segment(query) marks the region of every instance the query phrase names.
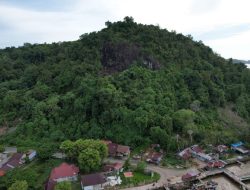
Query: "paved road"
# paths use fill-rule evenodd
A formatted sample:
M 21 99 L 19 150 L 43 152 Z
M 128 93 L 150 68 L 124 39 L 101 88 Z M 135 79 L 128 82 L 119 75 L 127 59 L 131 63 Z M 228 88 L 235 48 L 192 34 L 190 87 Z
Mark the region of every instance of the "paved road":
M 160 180 L 156 183 L 155 183 L 153 187 L 153 184 L 144 185 L 144 186 L 128 188 L 124 189 L 125 190 L 147 190 L 152 189 L 157 187 L 161 187 L 166 184 L 167 184 L 167 179 L 168 179 L 175 176 L 179 176 L 184 174 L 189 170 L 186 170 L 182 169 L 183 170 L 177 169 L 172 169 L 166 168 L 150 165 L 148 165 L 147 168 L 148 169 L 157 173 L 160 174 Z
M 146 190 L 153 189 L 157 187 L 161 187 L 165 184 L 167 184 L 167 179 L 168 179 L 175 176 L 179 176 L 184 174 L 188 171 L 193 169 L 168 169 L 170 168 L 161 167 L 153 165 L 152 166 L 151 164 L 147 166 L 147 169 L 155 172 L 159 174 L 160 174 L 160 180 L 156 183 L 155 183 L 153 187 L 153 183 L 147 185 L 136 187 L 126 188 L 123 190 Z M 108 159 L 109 162 L 124 162 L 124 160 L 122 160 Z M 138 161 L 132 160 L 131 159 L 131 164 L 134 165 L 136 165 Z

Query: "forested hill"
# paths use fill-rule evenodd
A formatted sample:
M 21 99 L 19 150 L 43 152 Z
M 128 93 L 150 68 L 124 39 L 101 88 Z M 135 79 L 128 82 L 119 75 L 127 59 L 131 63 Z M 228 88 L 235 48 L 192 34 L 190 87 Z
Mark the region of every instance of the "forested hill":
M 185 146 L 190 143 L 190 135 L 194 141 L 201 143 L 228 143 L 239 139 L 245 141 L 250 137 L 249 125 L 239 126 L 229 122 L 218 113 L 218 107 L 231 109 L 233 114 L 241 116 L 248 122 L 250 118 L 250 71 L 242 64 L 233 64 L 231 60 L 226 60 L 215 53 L 201 42 L 194 42 L 191 37 L 161 29 L 157 26 L 137 24 L 131 17 L 126 17 L 124 21 L 112 23 L 106 21 L 106 28 L 100 31 L 82 35 L 78 41 L 47 44 L 26 44 L 22 47 L 16 48 L 7 48 L 0 51 L 0 127 L 18 127 L 15 132 L 1 137 L 0 143 L 8 143 L 23 146 L 38 146 L 45 143 L 56 144 L 66 139 L 91 138 L 98 139 L 108 139 L 134 147 L 146 143 L 160 143 L 165 149 L 175 151 L 178 146 Z

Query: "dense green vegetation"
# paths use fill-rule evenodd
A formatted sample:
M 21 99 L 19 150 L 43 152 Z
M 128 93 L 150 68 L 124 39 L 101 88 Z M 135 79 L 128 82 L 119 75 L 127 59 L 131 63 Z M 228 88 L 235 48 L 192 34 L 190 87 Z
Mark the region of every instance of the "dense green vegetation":
M 42 161 L 36 160 L 30 163 L 25 165 L 24 167 L 18 168 L 15 169 L 8 172 L 7 172 L 5 176 L 0 178 L 0 189 L 2 190 L 6 190 L 10 187 L 17 181 L 26 181 L 29 187 L 28 189 L 35 189 L 40 190 L 44 189 L 44 184 L 48 178 L 52 169 L 58 166 L 64 161 L 60 160 L 51 159 L 47 161 Z
M 192 41 L 192 37 L 161 29 L 157 26 L 137 24 L 132 18 L 127 17 L 122 21 L 112 23 L 107 21 L 106 28 L 100 31 L 82 35 L 78 41 L 48 44 L 26 44 L 18 48 L 7 48 L 0 51 L 0 126 L 17 127 L 15 132 L 1 138 L 0 143 L 15 144 L 22 147 L 42 147 L 40 151 L 45 159 L 50 157 L 46 150 L 58 148 L 61 142 L 67 139 L 75 140 L 81 138 L 108 139 L 134 147 L 152 142 L 161 144 L 163 148 L 169 151 L 174 151 L 193 142 L 205 143 L 228 143 L 238 139 L 245 141 L 249 138 L 249 126 L 244 127 L 227 124 L 218 116 L 217 108 L 230 104 L 234 112 L 249 122 L 250 116 L 250 71 L 242 64 L 233 64 L 231 60 L 226 60 L 215 53 L 201 42 Z
M 105 144 L 98 140 L 86 139 L 87 140 L 80 139 L 74 142 L 73 142 L 69 140 L 63 141 L 60 147 L 60 148 L 66 155 L 68 159 L 73 160 L 78 162 L 78 165 L 82 171 L 87 173 L 99 170 L 102 164 L 103 159 L 107 157 L 108 153 L 107 147 Z

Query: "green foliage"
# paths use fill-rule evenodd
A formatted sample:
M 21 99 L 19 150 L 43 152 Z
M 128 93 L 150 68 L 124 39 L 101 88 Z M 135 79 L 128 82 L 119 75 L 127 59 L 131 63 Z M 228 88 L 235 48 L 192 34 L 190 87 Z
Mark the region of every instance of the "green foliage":
M 144 161 L 141 161 L 137 163 L 136 170 L 137 172 L 144 173 L 147 165 L 146 164 Z
M 62 141 L 69 139 L 73 141 L 80 138 L 87 139 L 109 139 L 115 142 L 130 145 L 134 148 L 143 144 L 159 142 L 164 149 L 174 151 L 190 143 L 191 136 L 187 134 L 188 129 L 193 131 L 192 137 L 194 142 L 208 143 L 209 135 L 214 134 L 213 142 L 223 141 L 217 138 L 224 132 L 226 141 L 239 138 L 245 141 L 249 138 L 249 127 L 236 131 L 232 126 L 224 128 L 225 122 L 217 116 L 217 107 L 233 104 L 236 112 L 248 122 L 250 118 L 250 70 L 241 64 L 235 64 L 213 53 L 212 49 L 204 45 L 201 41 L 197 42 L 193 41 L 191 36 L 186 36 L 160 28 L 158 26 L 138 24 L 130 17 L 125 17 L 123 21 L 113 22 L 106 22 L 107 27 L 100 31 L 81 35 L 78 41 L 47 44 L 26 44 L 22 47 L 16 48 L 8 48 L 0 50 L 0 126 L 17 127 L 16 132 L 0 138 L 0 143 L 10 144 L 27 147 L 32 146 L 37 147 L 40 159 L 46 160 Z M 78 141 L 80 147 L 72 148 L 70 142 L 65 143 L 62 148 L 70 159 L 77 160 L 79 153 L 93 143 Z M 102 146 L 95 145 L 101 160 L 106 156 L 106 149 Z M 55 145 L 53 148 L 41 146 L 44 142 Z
M 8 189 L 9 190 L 27 190 L 28 189 L 28 185 L 26 181 L 17 181 L 11 185 Z
M 125 161 L 123 166 L 125 170 L 129 170 L 131 167 L 130 158 L 127 158 Z
M 83 140 L 84 139 L 80 139 L 74 142 L 69 140 L 67 140 L 61 143 L 60 149 L 65 153 L 66 153 L 67 157 L 71 159 L 77 160 L 79 165 L 81 169 L 85 172 L 95 171 L 100 168 L 102 161 L 107 155 L 108 152 L 107 147 L 105 144 L 98 140 L 89 139 Z
M 173 115 L 174 129 L 178 132 L 182 132 L 183 128 L 187 125 L 191 123 L 193 123 L 195 115 L 195 113 L 193 111 L 184 109 L 183 109 L 176 111 Z
M 3 145 L 0 144 L 0 153 L 4 151 L 5 150 Z
M 79 154 L 78 159 L 79 166 L 84 172 L 89 173 L 91 171 L 96 171 L 100 168 L 101 164 L 101 160 L 100 155 L 98 151 L 90 148 L 88 148 L 84 150 Z
M 47 160 L 51 158 L 52 154 L 54 153 L 54 149 L 49 145 L 47 144 L 45 144 L 43 145 L 38 148 L 38 152 L 37 154 L 39 159 L 43 160 Z
M 61 182 L 60 182 L 56 184 L 55 189 L 56 190 L 72 190 L 71 182 L 65 181 Z

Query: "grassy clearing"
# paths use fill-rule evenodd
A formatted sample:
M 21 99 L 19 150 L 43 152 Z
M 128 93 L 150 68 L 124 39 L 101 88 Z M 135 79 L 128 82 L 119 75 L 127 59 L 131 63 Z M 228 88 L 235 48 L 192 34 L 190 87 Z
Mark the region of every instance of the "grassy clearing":
M 186 162 L 186 161 L 176 158 L 176 156 L 172 155 L 168 155 L 165 157 L 164 158 L 162 162 L 162 165 L 165 166 L 169 166 L 174 167 L 178 166 L 185 167 L 187 163 Z
M 130 186 L 136 186 L 143 185 L 155 182 L 159 180 L 160 179 L 160 175 L 158 173 L 154 173 L 154 174 L 152 177 L 151 174 L 142 173 L 138 172 L 133 172 L 133 177 L 129 178 L 125 178 L 123 174 L 120 175 L 120 176 L 122 180 L 122 184 L 119 186 L 122 188 Z

